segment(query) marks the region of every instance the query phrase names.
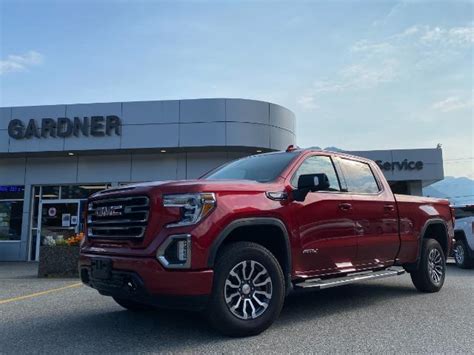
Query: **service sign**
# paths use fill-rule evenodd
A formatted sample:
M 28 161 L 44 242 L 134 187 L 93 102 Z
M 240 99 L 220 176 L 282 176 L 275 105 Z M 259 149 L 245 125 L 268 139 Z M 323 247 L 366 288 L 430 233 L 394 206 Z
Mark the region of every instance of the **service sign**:
M 86 136 L 99 137 L 115 135 L 121 135 L 121 120 L 118 116 L 112 115 L 106 116 L 76 117 L 73 118 L 61 117 L 56 119 L 48 118 L 44 118 L 40 120 L 32 119 L 25 121 L 18 119 L 14 119 L 9 122 L 8 129 L 8 133 L 11 138 L 19 140 L 23 139 L 40 138 L 65 138 L 73 136 Z
M 380 168 L 385 171 L 405 171 L 422 170 L 425 164 L 421 161 L 410 161 L 407 159 L 402 160 L 404 161 L 383 162 L 385 161 L 377 160 L 375 161 Z

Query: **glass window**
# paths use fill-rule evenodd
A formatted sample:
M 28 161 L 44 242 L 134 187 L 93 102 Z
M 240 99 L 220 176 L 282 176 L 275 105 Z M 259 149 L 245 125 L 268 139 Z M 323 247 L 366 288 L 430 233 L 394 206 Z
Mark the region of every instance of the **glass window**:
M 21 232 L 23 212 L 24 186 L 0 186 L 0 241 L 11 240 L 21 240 Z
M 340 159 L 348 191 L 356 193 L 378 193 L 380 190 L 376 180 L 370 167 L 367 163 L 360 162 L 346 159 Z
M 96 192 L 107 189 L 108 185 L 67 185 L 61 187 L 61 199 L 87 199 L 91 195 Z
M 0 200 L 11 199 L 23 199 L 24 197 L 24 186 L 6 186 L 0 185 Z
M 231 162 L 216 169 L 205 175 L 203 178 L 211 180 L 215 179 L 219 180 L 224 179 L 238 179 L 251 180 L 259 182 L 267 182 L 274 181 L 283 171 L 288 165 L 300 152 L 285 152 L 264 154 L 252 156 L 241 159 Z
M 23 201 L 0 201 L 0 240 L 21 240 L 21 232 L 23 209 Z
M 59 186 L 42 186 L 42 199 L 59 199 Z
M 340 191 L 340 187 L 338 178 L 333 165 L 331 158 L 327 156 L 311 156 L 306 159 L 300 166 L 293 176 L 291 180 L 291 184 L 295 187 L 297 186 L 299 177 L 305 174 L 318 174 L 322 173 L 326 174 L 329 180 L 330 185 L 329 190 L 332 191 Z
M 474 206 L 468 206 L 464 207 L 456 207 L 454 210 L 456 220 L 457 219 L 463 218 L 474 217 Z

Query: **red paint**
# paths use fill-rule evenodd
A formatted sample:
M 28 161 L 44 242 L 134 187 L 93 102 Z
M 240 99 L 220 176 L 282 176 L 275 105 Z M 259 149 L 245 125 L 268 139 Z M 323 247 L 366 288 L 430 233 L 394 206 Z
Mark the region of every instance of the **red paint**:
M 277 180 L 271 183 L 260 183 L 249 181 L 223 181 L 197 180 L 142 184 L 129 191 L 113 191 L 95 199 L 134 195 L 146 195 L 150 197 L 151 211 L 149 222 L 144 238 L 139 242 L 112 240 L 92 240 L 87 237 L 81 251 L 80 267 L 88 267 L 91 256 L 100 256 L 112 259 L 114 268 L 136 272 L 143 278 L 147 289 L 153 294 L 171 294 L 188 295 L 207 294 L 211 292 L 213 272 L 207 267 L 212 244 L 227 225 L 238 219 L 252 217 L 271 217 L 280 219 L 286 227 L 290 240 L 292 261 L 291 266 L 292 279 L 335 274 L 391 266 L 397 260 L 400 265 L 416 262 L 418 254 L 422 229 L 428 220 L 441 219 L 447 224 L 449 234 L 448 243 L 449 249 L 454 230 L 448 202 L 444 200 L 411 196 L 393 195 L 388 184 L 376 163 L 362 158 L 348 157 L 369 164 L 383 190 L 376 195 L 353 194 L 345 192 L 310 192 L 303 203 L 292 200 L 290 179 L 303 160 L 311 155 L 328 155 L 336 158 L 340 154 L 318 151 L 304 150 L 285 170 Z M 196 226 L 167 228 L 164 225 L 176 221 L 177 211 L 162 208 L 162 194 L 194 192 L 215 192 L 217 199 L 217 208 Z M 172 271 L 164 269 L 156 259 L 156 251 L 169 235 L 187 233 L 192 234 L 192 259 L 191 268 L 187 270 Z M 288 201 L 272 201 L 264 194 L 270 191 L 288 191 Z M 318 253 L 302 253 L 311 248 Z

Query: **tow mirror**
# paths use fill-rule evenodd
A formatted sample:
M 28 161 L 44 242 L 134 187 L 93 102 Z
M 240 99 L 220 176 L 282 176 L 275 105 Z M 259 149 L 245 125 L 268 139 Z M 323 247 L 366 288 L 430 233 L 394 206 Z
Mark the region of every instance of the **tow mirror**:
M 292 192 L 296 201 L 304 201 L 305 197 L 309 192 L 322 191 L 327 190 L 330 185 L 329 180 L 326 174 L 322 173 L 318 174 L 305 174 L 300 176 L 298 180 L 298 188 Z

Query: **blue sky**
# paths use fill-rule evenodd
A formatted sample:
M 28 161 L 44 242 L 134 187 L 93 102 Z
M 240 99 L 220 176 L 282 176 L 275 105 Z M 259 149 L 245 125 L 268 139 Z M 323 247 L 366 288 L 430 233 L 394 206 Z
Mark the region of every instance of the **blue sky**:
M 474 177 L 473 60 L 474 32 L 473 2 L 465 1 L 424 2 L 386 1 L 239 2 L 235 1 L 42 1 L 1 0 L 0 106 L 214 97 L 239 97 L 271 101 L 290 108 L 297 115 L 297 139 L 300 146 L 335 146 L 349 150 L 434 147 L 439 143 L 443 144 L 446 175 Z

